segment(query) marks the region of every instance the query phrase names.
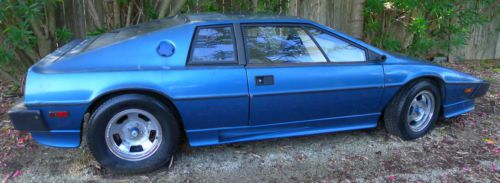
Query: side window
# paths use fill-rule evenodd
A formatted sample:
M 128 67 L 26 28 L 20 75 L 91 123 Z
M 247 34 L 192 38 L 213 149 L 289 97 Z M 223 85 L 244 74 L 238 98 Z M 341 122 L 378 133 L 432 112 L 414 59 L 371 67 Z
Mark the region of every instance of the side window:
M 293 63 L 316 62 L 328 62 L 312 39 L 302 27 L 294 26 L 244 26 L 243 28 L 247 54 L 249 64 L 250 63 Z
M 236 63 L 235 49 L 233 35 L 233 31 L 231 26 L 220 26 L 214 27 L 206 27 L 198 28 L 191 47 L 192 51 L 191 54 L 190 63 L 197 64 L 209 64 L 232 63 Z
M 366 61 L 366 55 L 365 50 L 361 49 L 350 44 L 349 43 L 335 37 L 320 30 L 312 28 L 307 28 L 310 33 L 321 47 L 331 62 L 353 62 Z

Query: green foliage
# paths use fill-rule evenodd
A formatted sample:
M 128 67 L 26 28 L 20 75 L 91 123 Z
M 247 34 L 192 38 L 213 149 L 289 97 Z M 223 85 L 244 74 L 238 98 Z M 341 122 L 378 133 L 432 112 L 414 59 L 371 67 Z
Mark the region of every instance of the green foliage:
M 96 36 L 101 34 L 106 33 L 106 30 L 102 29 L 96 29 L 95 31 L 87 32 L 86 35 L 89 36 Z
M 422 57 L 426 57 L 446 53 L 452 48 L 462 46 L 466 43 L 472 27 L 486 22 L 489 19 L 483 15 L 482 10 L 492 5 L 495 7 L 495 0 L 479 0 L 475 1 L 465 0 L 421 0 L 417 1 L 411 0 L 366 0 L 363 14 L 365 18 L 365 32 L 367 39 L 377 46 L 391 51 L 402 52 L 413 56 Z
M 150 19 L 157 19 L 158 17 L 158 13 L 156 12 L 154 7 L 152 3 L 151 5 L 151 2 L 149 2 L 145 1 L 144 4 L 144 9 L 146 16 Z
M 70 30 L 65 26 L 64 27 L 58 28 L 57 27 L 55 33 L 57 41 L 60 43 L 65 43 L 69 41 L 69 40 L 72 36 L 72 34 Z
M 0 43 L 1 48 L 0 49 L 0 66 L 5 65 L 9 63 L 11 63 L 10 62 L 14 56 L 11 48 L 8 47 L 10 46 L 3 44 L 5 43 Z
M 8 44 L 12 45 L 14 47 L 19 47 L 25 49 L 26 49 L 35 45 L 36 41 L 34 40 L 36 39 L 32 32 L 29 28 L 29 25 L 25 22 L 14 25 L 6 25 L 6 29 L 2 32 L 5 34 L 5 39 L 4 41 Z
M 0 44 L 0 65 L 2 70 L 9 72 L 16 72 L 11 68 L 24 70 L 33 60 L 25 60 L 27 59 L 36 58 L 37 50 L 37 38 L 32 28 L 34 22 L 45 22 L 45 16 L 44 11 L 47 6 L 53 6 L 55 2 L 48 0 L 39 1 L 21 0 L 0 0 L 0 26 L 0 40 L 2 41 Z M 20 52 L 24 52 L 26 54 L 19 55 Z
M 183 12 L 191 13 L 196 12 L 218 12 L 229 13 L 252 12 L 253 10 L 252 0 L 235 0 L 231 1 L 211 0 L 197 1 L 199 0 L 188 0 L 185 7 Z M 256 12 L 263 13 L 285 13 L 288 5 L 288 0 L 259 0 L 257 6 Z
M 389 50 L 390 51 L 398 51 L 400 50 L 402 46 L 400 41 L 394 37 L 388 36 L 384 39 L 378 39 L 377 37 L 376 42 L 380 45 L 385 45 L 385 49 Z

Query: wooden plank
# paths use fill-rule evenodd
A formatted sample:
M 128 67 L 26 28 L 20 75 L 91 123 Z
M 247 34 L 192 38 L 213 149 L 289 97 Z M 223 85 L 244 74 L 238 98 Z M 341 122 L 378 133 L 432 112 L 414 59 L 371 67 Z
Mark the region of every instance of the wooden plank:
M 298 16 L 309 19 L 333 28 L 337 30 L 354 36 L 360 38 L 362 34 L 362 20 L 362 4 L 364 0 L 294 0 L 290 0 L 288 5 L 289 9 L 288 14 L 295 16 Z
M 464 46 L 454 49 L 450 55 L 450 57 L 454 57 L 459 60 L 475 60 L 496 59 L 500 59 L 500 20 L 500 16 L 498 16 L 495 8 L 491 8 L 482 14 L 489 18 L 490 21 L 482 25 L 473 27 L 471 33 L 467 42 Z

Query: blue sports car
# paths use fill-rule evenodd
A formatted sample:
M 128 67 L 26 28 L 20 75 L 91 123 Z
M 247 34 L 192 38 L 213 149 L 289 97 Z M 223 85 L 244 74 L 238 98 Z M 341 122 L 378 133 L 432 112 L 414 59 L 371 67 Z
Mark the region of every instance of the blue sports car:
M 117 172 L 128 173 L 149 172 L 169 162 L 181 138 L 186 137 L 191 146 L 201 146 L 371 128 L 382 124 L 387 132 L 406 140 L 416 139 L 426 134 L 440 117 L 449 118 L 474 110 L 474 99 L 485 94 L 489 87 L 489 83 L 470 75 L 423 61 L 387 52 L 312 21 L 295 17 L 267 15 L 229 15 L 209 13 L 181 15 L 120 29 L 84 40 L 75 40 L 46 56 L 28 70 L 23 90 L 24 99 L 8 112 L 15 129 L 29 131 L 38 143 L 50 146 L 71 148 L 78 147 L 83 137 L 95 158 L 105 167 Z

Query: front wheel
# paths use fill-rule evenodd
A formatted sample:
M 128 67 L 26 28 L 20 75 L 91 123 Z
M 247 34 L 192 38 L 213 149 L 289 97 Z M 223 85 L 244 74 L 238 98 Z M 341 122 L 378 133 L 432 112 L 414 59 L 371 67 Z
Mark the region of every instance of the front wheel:
M 102 104 L 92 115 L 89 122 L 87 130 L 87 142 L 92 154 L 102 166 L 118 173 L 141 173 L 151 171 L 157 169 L 168 162 L 176 147 L 179 137 L 179 129 L 175 118 L 169 108 L 154 98 L 145 95 L 133 94 L 129 94 L 116 97 L 109 100 Z
M 438 88 L 432 81 L 426 80 L 419 80 L 403 88 L 391 101 L 384 112 L 384 119 L 386 131 L 405 140 L 412 140 L 423 136 L 433 127 L 438 118 L 441 104 L 441 96 Z

